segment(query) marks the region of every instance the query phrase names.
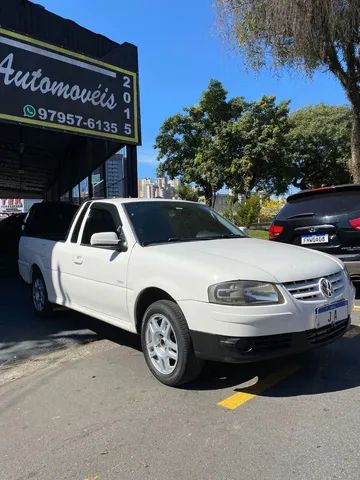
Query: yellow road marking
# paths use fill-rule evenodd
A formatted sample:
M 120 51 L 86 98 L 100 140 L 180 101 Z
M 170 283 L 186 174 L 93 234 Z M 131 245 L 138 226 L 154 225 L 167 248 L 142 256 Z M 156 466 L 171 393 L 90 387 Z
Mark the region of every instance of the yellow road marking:
M 246 391 L 236 393 L 221 401 L 217 403 L 217 405 L 227 409 L 233 410 L 237 408 L 241 405 L 247 402 L 256 396 L 262 393 L 274 385 L 285 379 L 296 372 L 302 368 L 302 366 L 295 364 L 291 364 L 283 368 L 282 368 L 262 379 L 253 386 L 246 389 Z
M 259 380 L 258 382 L 251 386 L 243 389 L 243 391 L 237 392 L 217 403 L 217 405 L 230 410 L 234 410 L 245 403 L 264 392 L 266 390 L 292 375 L 304 367 L 297 364 L 291 364 L 278 370 Z M 344 336 L 348 338 L 353 338 L 360 335 L 360 326 L 353 324 Z
M 354 306 L 353 309 L 353 311 L 358 312 L 360 312 L 360 306 Z

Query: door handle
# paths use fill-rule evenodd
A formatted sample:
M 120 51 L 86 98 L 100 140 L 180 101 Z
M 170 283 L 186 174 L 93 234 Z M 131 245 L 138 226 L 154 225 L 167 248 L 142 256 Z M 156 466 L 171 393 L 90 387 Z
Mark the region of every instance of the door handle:
M 78 265 L 81 265 L 83 262 L 83 257 L 79 256 L 74 256 L 73 258 L 73 262 Z

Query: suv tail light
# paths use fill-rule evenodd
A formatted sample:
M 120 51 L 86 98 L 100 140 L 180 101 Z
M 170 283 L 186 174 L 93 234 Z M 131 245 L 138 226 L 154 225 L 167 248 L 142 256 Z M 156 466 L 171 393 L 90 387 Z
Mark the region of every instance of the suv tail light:
M 273 240 L 275 239 L 283 232 L 284 228 L 283 226 L 272 224 L 269 229 L 269 240 Z M 360 224 L 359 225 L 360 227 Z
M 354 230 L 360 230 L 360 218 L 353 218 L 355 219 L 350 219 L 349 222 Z

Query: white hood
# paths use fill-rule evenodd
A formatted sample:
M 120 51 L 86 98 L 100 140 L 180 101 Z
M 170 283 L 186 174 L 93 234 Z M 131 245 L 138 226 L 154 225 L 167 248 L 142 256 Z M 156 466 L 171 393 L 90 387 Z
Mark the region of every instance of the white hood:
M 167 257 L 168 261 L 174 266 L 174 261 L 178 264 L 177 269 L 188 268 L 190 262 L 192 266 L 198 263 L 198 268 L 211 275 L 215 281 L 241 279 L 269 281 L 278 283 L 315 278 L 331 274 L 341 269 L 342 263 L 337 259 L 329 255 L 308 249 L 278 242 L 267 241 L 247 238 L 227 239 L 166 244 L 145 248 L 154 248 L 161 257 Z

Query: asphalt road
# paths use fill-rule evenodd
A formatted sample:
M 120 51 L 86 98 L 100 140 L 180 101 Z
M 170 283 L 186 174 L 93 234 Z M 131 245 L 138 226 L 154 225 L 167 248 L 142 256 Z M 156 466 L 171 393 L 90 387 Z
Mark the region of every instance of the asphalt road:
M 0 281 L 1 300 L 0 375 L 0 480 L 64 480 L 191 479 L 300 479 L 360 479 L 360 328 L 355 326 L 344 338 L 329 346 L 307 355 L 243 367 L 209 363 L 200 379 L 186 388 L 174 389 L 163 386 L 154 379 L 146 368 L 136 337 L 77 314 L 59 311 L 51 321 L 39 322 L 30 312 L 24 288 L 15 278 L 3 277 Z M 360 325 L 360 314 L 354 311 L 353 322 Z

